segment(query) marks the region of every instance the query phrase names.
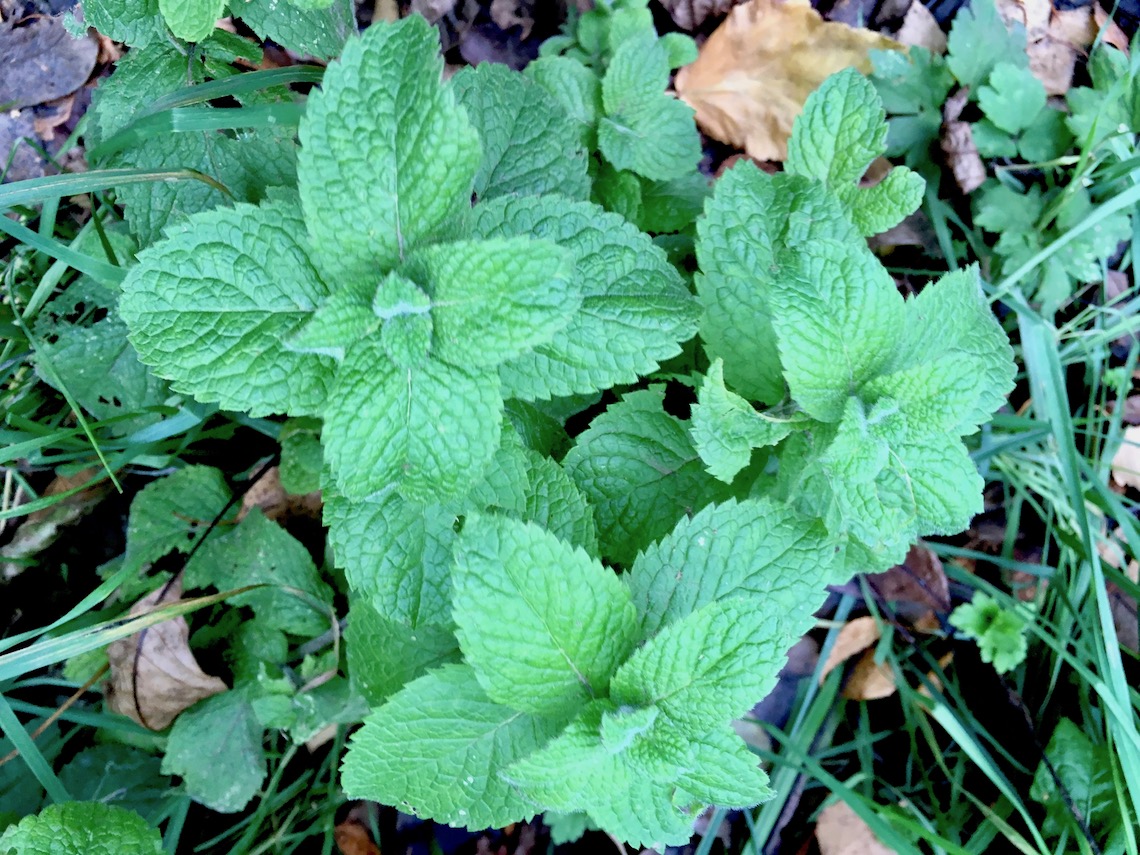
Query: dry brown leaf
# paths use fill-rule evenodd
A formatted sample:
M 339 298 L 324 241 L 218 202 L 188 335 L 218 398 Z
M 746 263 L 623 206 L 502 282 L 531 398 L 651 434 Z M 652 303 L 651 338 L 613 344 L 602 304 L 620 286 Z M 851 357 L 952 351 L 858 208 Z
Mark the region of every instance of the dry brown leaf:
M 940 692 L 944 688 L 940 675 L 931 669 L 926 675 L 929 685 L 933 686 L 935 690 Z M 937 660 L 941 673 L 945 673 L 954 658 L 953 650 L 943 655 Z M 931 691 L 926 683 L 921 683 L 916 689 L 917 693 L 926 697 L 932 697 Z
M 23 561 L 37 554 L 52 544 L 58 537 L 60 529 L 81 519 L 94 509 L 109 491 L 111 487 L 109 480 L 103 480 L 66 498 L 47 508 L 30 513 L 19 526 L 10 542 L 0 549 L 0 555 L 7 560 L 0 567 L 0 577 L 11 580 L 25 569 Z M 43 492 L 45 497 L 61 494 L 86 484 L 103 470 L 95 468 L 87 468 L 69 476 L 56 476 Z
M 735 8 L 702 46 L 697 60 L 679 71 L 674 84 L 678 95 L 696 110 L 696 121 L 705 133 L 718 140 L 741 148 L 758 160 L 785 160 L 792 125 L 808 95 L 832 73 L 848 67 L 870 72 L 869 50 L 902 48 L 897 42 L 867 30 L 824 21 L 806 0 L 752 0 Z
M 872 615 L 857 618 L 846 623 L 840 631 L 835 642 L 821 671 L 820 678 L 821 683 L 828 673 L 848 659 L 866 649 L 880 639 L 881 635 L 878 623 Z
M 867 580 L 883 600 L 903 604 L 911 604 L 919 609 L 899 609 L 908 620 L 916 621 L 932 611 L 949 612 L 951 605 L 947 579 L 940 560 L 932 551 L 919 544 L 911 547 L 903 564 L 894 566 L 884 573 L 868 575 Z
M 267 518 L 277 522 L 292 518 L 301 517 L 311 518 L 319 520 L 321 515 L 322 499 L 319 491 L 301 495 L 290 494 L 286 492 L 280 481 L 279 467 L 274 466 L 268 469 L 243 495 L 237 518 L 239 522 L 254 508 L 258 508 Z
M 892 855 L 896 851 L 884 845 L 877 839 L 863 820 L 845 802 L 835 802 L 822 810 L 818 817 L 815 832 L 821 855 Z
M 876 663 L 874 650 L 865 650 L 856 663 L 843 689 L 842 695 L 847 699 L 864 701 L 884 698 L 896 693 L 897 687 L 893 671 L 884 663 Z
M 518 0 L 492 0 L 489 12 L 492 21 L 501 29 L 505 31 L 515 26 L 519 26 L 521 30 L 520 37 L 527 40 L 535 21 L 528 15 L 520 13 L 526 12 L 526 5 Z
M 371 838 L 367 829 L 358 823 L 346 821 L 337 825 L 334 830 L 334 837 L 336 844 L 342 855 L 380 855 L 380 849 Z
M 107 649 L 112 678 L 108 687 L 108 705 L 114 710 L 153 730 L 163 730 L 184 710 L 203 699 L 227 690 L 226 684 L 219 678 L 208 675 L 201 670 L 189 646 L 189 627 L 184 617 L 176 617 L 150 627 L 125 639 L 114 642 Z M 156 590 L 129 609 L 132 617 L 141 615 L 178 600 L 182 591 L 181 581 L 175 580 L 170 586 Z
M 678 26 L 686 30 L 693 30 L 701 26 L 709 17 L 718 17 L 724 14 L 742 0 L 659 0 L 660 5 L 668 11 Z
M 967 195 L 980 186 L 986 180 L 986 169 L 974 143 L 969 123 L 960 120 L 961 114 L 968 100 L 969 94 L 968 88 L 964 87 L 946 100 L 943 109 L 943 120 L 940 144 L 959 188 L 963 194 Z
M 1122 441 L 1111 463 L 1112 479 L 1122 486 L 1129 486 L 1140 490 L 1140 426 L 1130 426 L 1124 429 Z
M 1065 10 L 1055 9 L 1050 0 L 997 0 L 998 10 L 1006 24 L 1016 23 L 1025 26 L 1030 70 L 1042 81 L 1049 95 L 1063 95 L 1070 87 L 1077 56 L 1084 53 L 1097 35 L 1091 6 Z
M 938 55 L 945 54 L 947 47 L 947 38 L 933 14 L 920 0 L 913 0 L 905 15 L 902 24 L 895 36 L 896 40 L 903 45 L 923 47 Z
M 384 21 L 393 22 L 399 19 L 399 8 L 396 0 L 375 0 L 373 8 L 373 21 Z
M 1106 10 L 1101 7 L 1099 3 L 1093 3 L 1094 22 L 1098 31 L 1103 29 L 1104 33 L 1102 38 L 1103 42 L 1108 44 L 1127 54 L 1129 53 L 1130 45 L 1128 37 L 1110 16 Z
M 334 839 L 338 848 L 343 855 L 380 855 L 380 849 L 372 839 L 367 829 L 364 825 L 350 817 L 336 826 L 334 830 Z

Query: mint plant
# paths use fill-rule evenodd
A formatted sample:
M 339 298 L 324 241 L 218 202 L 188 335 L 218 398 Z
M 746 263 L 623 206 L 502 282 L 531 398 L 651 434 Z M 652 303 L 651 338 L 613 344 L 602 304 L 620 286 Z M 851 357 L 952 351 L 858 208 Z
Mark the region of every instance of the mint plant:
M 120 309 L 140 358 L 179 393 L 259 417 L 285 414 L 290 479 L 323 488 L 330 547 L 349 587 L 348 673 L 324 693 L 278 672 L 291 635 L 312 636 L 332 593 L 293 539 L 255 515 L 204 547 L 185 570 L 188 586 L 270 585 L 241 595 L 254 617 L 235 645 L 235 690 L 204 700 L 175 721 L 164 769 L 184 776 L 198 799 L 227 811 L 240 807 L 235 793 L 210 792 L 189 748 L 224 717 L 236 722 L 228 755 L 253 757 L 238 796 L 247 799 L 262 780 L 254 747 L 264 726 L 301 741 L 317 727 L 371 707 L 343 762 L 345 792 L 458 826 L 506 825 L 551 810 L 579 828 L 591 822 L 636 845 L 682 844 L 704 806 L 749 807 L 770 796 L 766 776 L 729 725 L 774 686 L 785 650 L 809 627 L 827 584 L 899 561 L 917 535 L 959 531 L 980 508 L 980 481 L 963 441 L 989 419 L 1013 384 L 1011 348 L 982 295 L 976 269 L 952 273 L 905 301 L 864 240 L 915 210 L 923 182 L 903 167 L 870 189 L 858 182 L 885 145 L 884 111 L 870 83 L 852 71 L 834 77 L 809 99 L 789 147 L 788 171 L 774 177 L 740 164 L 719 180 L 696 227 L 696 297 L 648 234 L 592 202 L 588 126 L 568 103 L 542 96 L 545 75 L 606 67 L 595 133 L 608 163 L 646 181 L 671 155 L 650 151 L 645 133 L 609 147 L 605 122 L 636 132 L 640 119 L 605 102 L 608 75 L 654 66 L 655 94 L 643 80 L 632 91 L 660 97 L 669 62 L 621 60 L 667 49 L 644 31 L 644 3 L 605 9 L 611 53 L 546 57 L 524 76 L 493 67 L 463 71 L 444 85 L 434 32 L 419 18 L 376 26 L 348 45 L 306 104 L 295 181 L 264 189 L 259 202 L 190 213 L 140 254 L 123 283 Z M 173 486 L 157 486 L 139 509 L 126 559 L 135 567 L 185 545 L 185 523 L 156 512 Z M 700 340 L 678 364 L 697 391 L 690 418 L 680 418 L 654 373 L 699 331 Z M 227 496 L 211 473 L 187 469 L 181 476 L 204 512 Z M 610 388 L 618 397 L 572 439 L 565 421 Z

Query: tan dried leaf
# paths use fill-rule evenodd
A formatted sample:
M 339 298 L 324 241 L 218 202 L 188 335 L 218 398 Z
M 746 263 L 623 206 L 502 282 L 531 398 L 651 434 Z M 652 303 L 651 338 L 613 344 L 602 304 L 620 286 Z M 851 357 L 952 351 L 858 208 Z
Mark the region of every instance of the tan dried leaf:
M 1103 41 L 1128 55 L 1130 46 L 1128 37 L 1110 16 L 1108 12 L 1095 2 L 1093 6 L 1094 20 L 1097 30 L 1104 30 Z
M 829 672 L 853 656 L 865 650 L 880 639 L 881 633 L 878 623 L 872 615 L 857 618 L 846 623 L 840 631 L 820 674 L 821 683 Z
M 448 14 L 452 12 L 457 4 L 457 0 L 411 0 L 410 11 L 421 15 L 431 23 L 435 23 Z
M 365 825 L 349 817 L 334 828 L 334 839 L 338 848 L 343 855 L 380 855 L 380 849 L 372 839 Z
M 933 14 L 920 0 L 914 0 L 907 10 L 900 28 L 895 35 L 896 40 L 903 45 L 923 47 L 938 55 L 945 54 L 947 47 L 947 38 Z
M 184 617 L 176 617 L 150 627 L 127 638 L 112 643 L 107 650 L 111 673 L 107 703 L 114 710 L 153 730 L 163 730 L 184 710 L 203 699 L 228 690 L 223 680 L 202 672 L 189 646 L 189 627 Z M 179 600 L 182 590 L 181 582 L 177 580 L 167 588 L 160 588 L 135 604 L 129 611 L 133 618 Z
M 721 16 L 742 0 L 659 0 L 660 5 L 668 11 L 678 26 L 686 30 L 693 30 L 701 26 L 708 18 Z
M 968 88 L 964 87 L 946 100 L 943 109 L 943 123 L 940 144 L 959 188 L 963 194 L 969 194 L 986 180 L 986 169 L 974 143 L 969 123 L 960 120 L 961 114 L 968 100 L 969 94 Z
M 274 466 L 268 469 L 243 495 L 237 518 L 239 522 L 254 508 L 260 509 L 267 518 L 277 522 L 298 517 L 320 519 L 322 503 L 321 493 L 317 491 L 302 495 L 290 494 L 285 491 L 280 479 L 279 467 Z
M 876 663 L 874 650 L 865 650 L 856 663 L 845 685 L 842 693 L 845 698 L 864 701 L 884 698 L 894 694 L 897 690 L 893 671 L 884 663 Z
M 1030 69 L 1044 85 L 1049 95 L 1061 95 L 1067 92 L 1071 85 L 1073 73 L 1078 55 L 1083 54 L 1095 38 L 1097 30 L 1091 6 L 1062 10 L 1056 9 L 1049 0 L 997 0 L 998 10 L 1006 24 L 1018 23 L 1026 27 L 1027 51 Z
M 752 0 L 735 8 L 702 46 L 697 60 L 679 71 L 674 84 L 678 95 L 696 110 L 696 122 L 706 134 L 720 141 L 742 148 L 757 160 L 785 160 L 792 125 L 808 95 L 832 73 L 853 66 L 866 73 L 870 71 L 869 50 L 902 48 L 897 42 L 873 32 L 823 20 L 807 0 Z
M 80 520 L 94 509 L 110 490 L 111 486 L 109 480 L 102 480 L 63 499 L 47 508 L 30 513 L 20 524 L 11 541 L 0 549 L 0 556 L 7 560 L 0 564 L 0 575 L 4 579 L 11 579 L 20 574 L 25 568 L 23 561 L 37 554 L 49 546 L 57 539 L 62 528 Z M 44 492 L 44 497 L 59 495 L 87 484 L 99 475 L 102 470 L 98 468 L 87 468 L 68 476 L 57 476 L 48 485 Z
M 1140 426 L 1130 426 L 1124 429 L 1122 441 L 1111 463 L 1112 479 L 1122 486 L 1129 486 L 1140 490 Z
M 845 802 L 835 802 L 819 813 L 815 833 L 821 855 L 892 855 L 896 851 L 884 845 L 877 839 L 864 821 Z

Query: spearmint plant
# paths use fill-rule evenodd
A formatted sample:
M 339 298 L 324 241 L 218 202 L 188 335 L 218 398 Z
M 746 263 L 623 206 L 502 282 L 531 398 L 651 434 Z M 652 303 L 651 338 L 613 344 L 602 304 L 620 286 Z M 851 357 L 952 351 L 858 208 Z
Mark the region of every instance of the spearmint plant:
M 774 177 L 742 164 L 720 179 L 696 227 L 696 297 L 646 233 L 590 201 L 586 148 L 569 115 L 529 77 L 494 68 L 467 69 L 444 85 L 434 32 L 411 17 L 353 40 L 310 98 L 300 127 L 295 186 L 273 187 L 261 202 L 190 215 L 142 253 L 124 282 L 120 309 L 140 358 L 181 393 L 256 415 L 289 414 L 290 477 L 311 481 L 317 418 L 329 543 L 351 589 L 346 655 L 353 686 L 373 709 L 352 739 L 342 770 L 345 792 L 458 826 L 499 826 L 551 810 L 639 845 L 682 844 L 701 808 L 751 806 L 770 796 L 766 776 L 729 724 L 773 687 L 786 649 L 808 628 L 827 583 L 897 562 L 917 535 L 958 531 L 980 508 L 980 480 L 962 440 L 987 420 L 1013 384 L 1012 351 L 982 295 L 976 270 L 953 273 L 906 301 L 866 246 L 865 236 L 890 227 L 918 205 L 923 182 L 902 168 L 871 189 L 857 183 L 885 144 L 884 113 L 871 85 L 852 71 L 836 76 L 813 95 L 795 129 L 786 173 Z M 699 331 L 702 368 L 690 419 L 675 416 L 653 373 Z M 261 674 L 264 692 L 248 704 L 259 721 L 303 732 L 294 697 Z M 619 395 L 570 444 L 565 419 L 607 388 Z M 241 584 L 244 560 L 219 559 L 220 578 L 190 578 L 190 584 Z M 307 566 L 296 571 L 318 601 L 328 597 Z M 264 596 L 252 603 L 259 622 L 275 607 Z M 201 704 L 224 715 L 226 693 Z M 246 520 L 232 537 L 261 526 Z

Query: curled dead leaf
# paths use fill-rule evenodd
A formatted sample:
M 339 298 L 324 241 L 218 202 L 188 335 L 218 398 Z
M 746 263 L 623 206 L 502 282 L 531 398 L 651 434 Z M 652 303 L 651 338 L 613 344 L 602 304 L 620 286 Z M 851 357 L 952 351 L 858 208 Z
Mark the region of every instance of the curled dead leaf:
M 959 118 L 968 101 L 970 91 L 964 87 L 946 100 L 943 109 L 943 120 L 940 144 L 960 191 L 967 195 L 980 186 L 986 180 L 986 169 L 974 143 L 970 125 Z
M 107 691 L 110 708 L 153 730 L 163 730 L 184 710 L 203 699 L 228 690 L 223 680 L 202 672 L 190 648 L 188 622 L 182 617 L 176 617 L 150 627 L 125 639 L 114 642 L 107 649 L 111 678 Z M 182 586 L 178 579 L 171 584 L 157 590 L 133 605 L 129 613 L 133 617 L 147 613 L 181 598 Z
M 997 0 L 997 10 L 1007 24 L 1019 24 L 1025 26 L 1030 70 L 1044 85 L 1049 95 L 1063 95 L 1070 88 L 1077 57 L 1092 44 L 1097 32 L 1090 5 L 1072 9 L 1056 9 L 1050 0 Z
M 902 48 L 897 42 L 873 32 L 823 20 L 807 0 L 752 0 L 736 7 L 701 47 L 697 61 L 679 71 L 674 84 L 678 95 L 695 110 L 697 124 L 712 138 L 744 149 L 753 159 L 784 161 L 794 118 L 799 114 L 808 95 L 832 73 L 852 66 L 867 74 L 870 70 L 869 50 Z
M 869 649 L 864 651 L 853 668 L 841 693 L 847 699 L 864 701 L 884 698 L 894 694 L 897 690 L 894 673 L 886 664 L 875 661 L 875 651 Z
M 842 627 L 820 673 L 821 683 L 829 672 L 853 656 L 865 650 L 880 639 L 881 633 L 879 625 L 873 616 L 863 616 L 850 621 Z
M 520 27 L 520 38 L 527 39 L 534 25 L 534 19 L 525 13 L 529 12 L 527 4 L 516 0 L 492 0 L 489 12 L 490 17 L 497 27 L 505 31 L 515 26 Z
M 1098 31 L 1103 30 L 1104 34 L 1102 40 L 1128 55 L 1130 45 L 1128 37 L 1104 8 L 1094 2 L 1093 6 L 1094 22 Z
M 338 848 L 343 855 L 380 855 L 380 849 L 372 839 L 366 827 L 360 822 L 349 816 L 345 821 L 338 824 L 334 830 L 334 839 Z
M 897 565 L 883 573 L 866 576 L 869 584 L 884 601 L 898 604 L 900 613 L 909 620 L 916 621 L 933 611 L 943 613 L 949 611 L 951 606 L 948 581 L 939 558 L 931 550 L 919 544 L 911 547 L 903 564 Z

